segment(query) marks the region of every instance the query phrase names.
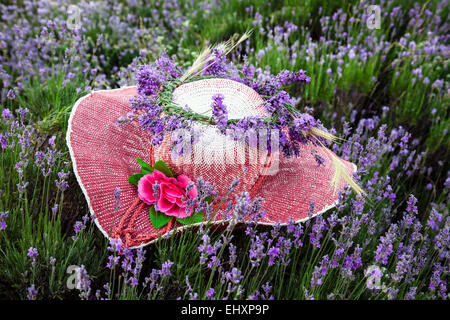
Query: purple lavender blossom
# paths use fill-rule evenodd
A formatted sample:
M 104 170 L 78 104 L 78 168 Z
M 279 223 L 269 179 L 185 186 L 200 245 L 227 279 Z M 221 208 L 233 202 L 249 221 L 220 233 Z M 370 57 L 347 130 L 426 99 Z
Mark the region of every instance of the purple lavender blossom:
M 30 300 L 36 300 L 38 292 L 38 290 L 36 289 L 34 284 L 33 284 L 28 288 L 27 289 L 27 299 Z
M 164 74 L 166 79 L 175 79 L 180 76 L 180 68 L 176 66 L 174 62 L 170 59 L 167 56 L 163 55 L 155 61 L 155 63 L 159 70 L 161 70 Z
M 214 120 L 218 128 L 223 132 L 224 132 L 227 124 L 228 116 L 227 108 L 223 103 L 224 98 L 226 97 L 222 96 L 224 95 L 219 93 L 212 96 L 212 100 L 213 100 L 211 107 Z
M 74 229 L 75 235 L 71 237 L 75 241 L 79 240 L 78 236 L 81 231 L 86 229 L 86 224 L 88 221 L 90 216 L 86 215 L 82 217 L 82 221 L 79 221 L 75 222 Z
M 76 276 L 77 274 L 76 283 L 76 288 L 80 291 L 79 295 L 81 299 L 85 300 L 89 299 L 91 291 L 91 283 L 90 276 L 87 272 L 84 265 L 82 265 L 77 269 Z
M 10 120 L 14 118 L 13 114 L 11 112 L 8 108 L 4 108 L 2 111 L 2 116 L 4 120 Z
M 121 189 L 118 187 L 116 187 L 113 194 L 116 202 L 117 203 L 113 204 L 114 209 L 117 210 L 121 207 L 120 199 Z
M 219 49 L 214 49 L 212 53 L 213 57 L 213 59 L 208 63 L 206 68 L 203 70 L 202 75 L 224 76 L 228 71 L 227 62 L 226 56 L 225 55 L 223 51 Z
M 276 94 L 268 99 L 265 104 L 266 108 L 266 109 L 271 115 L 277 112 L 284 112 L 285 108 L 285 104 L 290 104 L 292 106 L 293 102 L 291 98 L 287 92 L 283 90 L 282 90 Z
M 415 300 L 417 292 L 417 287 L 411 287 L 407 293 L 405 295 L 405 300 Z
M 7 96 L 9 99 L 14 100 L 16 98 L 15 91 L 12 89 L 10 89 L 7 94 Z
M 206 293 L 206 298 L 210 300 L 215 300 L 214 296 L 215 294 L 215 290 L 212 288 L 210 288 Z
M 7 222 L 9 211 L 5 211 L 3 212 L 4 211 L 0 212 L 0 230 L 5 230 L 7 227 L 6 220 Z
M 380 244 L 377 246 L 375 260 L 380 263 L 385 266 L 388 262 L 388 257 L 392 254 L 393 250 L 393 242 L 395 241 L 397 234 L 397 226 L 398 225 L 395 224 L 391 225 L 388 231 L 384 237 L 383 235 L 380 239 Z
M 251 238 L 251 243 L 249 251 L 249 255 L 250 261 L 253 267 L 255 267 L 259 266 L 262 260 L 266 255 L 265 250 L 265 244 L 266 236 L 267 235 L 264 234 L 260 235 L 254 235 L 256 236 Z
M 439 230 L 439 227 L 443 219 L 443 215 L 438 212 L 435 208 L 432 208 L 430 214 L 429 218 L 427 222 L 428 226 L 430 226 L 432 230 L 436 231 Z
M 162 278 L 169 277 L 171 274 L 170 269 L 174 263 L 170 261 L 167 261 L 162 264 L 162 267 L 160 271 L 160 274 Z
M 51 136 L 53 137 L 49 138 L 48 142 L 51 147 L 55 147 L 55 144 L 56 136 Z
M 273 289 L 269 282 L 267 282 L 261 286 L 261 289 L 263 290 L 258 290 L 254 293 L 250 294 L 248 298 L 250 300 L 274 300 L 274 296 L 271 294 Z
M 166 79 L 160 72 L 158 69 L 150 65 L 143 65 L 138 68 L 136 75 L 137 77 L 138 88 L 138 92 L 146 96 L 151 96 L 158 92 L 161 86 L 165 83 Z
M 39 255 L 38 250 L 36 248 L 30 247 L 28 250 L 27 256 L 31 258 L 32 260 L 32 265 L 34 266 L 36 264 L 37 258 Z
M 296 72 L 291 72 L 287 70 L 282 70 L 276 77 L 279 82 L 283 85 L 287 85 L 293 83 L 307 83 L 311 81 L 311 78 L 305 74 L 305 70 L 300 70 Z
M 58 189 L 62 192 L 63 192 L 68 189 L 69 185 L 67 181 L 68 178 L 70 174 L 69 170 L 68 172 L 60 171 L 59 173 L 58 171 L 58 176 L 59 180 L 55 180 L 55 183 Z
M 377 265 L 374 265 L 370 266 L 366 269 L 365 274 L 367 278 L 366 285 L 368 289 L 372 290 L 376 290 L 381 288 L 381 280 L 383 276 L 383 272 L 380 267 L 376 266 Z

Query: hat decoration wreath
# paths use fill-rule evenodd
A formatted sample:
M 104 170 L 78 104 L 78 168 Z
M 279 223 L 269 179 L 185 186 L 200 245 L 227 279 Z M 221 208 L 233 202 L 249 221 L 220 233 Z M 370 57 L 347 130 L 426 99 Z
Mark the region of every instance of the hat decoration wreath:
M 356 168 L 353 164 L 338 157 L 325 146 L 336 138 L 323 127 L 320 121 L 309 114 L 299 112 L 294 106 L 293 100 L 283 88 L 289 85 L 305 84 L 311 81 L 304 71 L 292 72 L 284 70 L 275 76 L 256 74 L 254 67 L 246 64 L 239 68 L 227 61 L 227 55 L 248 37 L 247 33 L 235 41 L 230 40 L 205 49 L 185 73 L 167 56 L 162 56 L 150 65 L 142 65 L 136 69 L 137 86 L 113 90 L 95 91 L 77 101 L 70 116 L 67 140 L 76 176 L 99 228 L 108 238 L 120 238 L 127 247 L 140 247 L 155 241 L 160 236 L 193 224 L 226 222 L 226 208 L 230 191 L 247 192 L 248 198 L 263 198 L 262 206 L 266 214 L 258 223 L 264 224 L 285 223 L 291 220 L 302 221 L 312 217 L 308 212 L 313 204 L 317 215 L 333 207 L 338 199 L 338 190 L 349 186 L 359 194 L 364 192 L 351 177 Z

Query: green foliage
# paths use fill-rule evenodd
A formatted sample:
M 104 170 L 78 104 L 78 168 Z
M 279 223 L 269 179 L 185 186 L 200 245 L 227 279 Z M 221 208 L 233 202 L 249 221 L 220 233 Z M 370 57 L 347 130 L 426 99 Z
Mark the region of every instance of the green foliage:
M 144 48 L 149 52 L 138 61 L 151 62 L 158 56 L 158 50 L 148 47 L 149 43 L 174 55 L 182 68 L 188 66 L 205 45 L 222 41 L 250 28 L 254 30 L 248 49 L 241 50 L 255 67 L 270 68 L 272 74 L 284 69 L 294 70 L 305 69 L 313 81 L 303 88 L 291 87 L 293 95 L 303 98 L 297 105 L 299 111 L 311 106 L 326 126 L 340 130 L 345 120 L 355 126 L 357 119 L 351 119 L 351 111 L 356 110 L 363 116 L 374 113 L 380 116 L 390 129 L 403 125 L 419 142 L 417 152 L 428 152 L 420 166 L 433 165 L 433 189 L 425 190 L 424 186 L 431 181 L 423 176 L 393 176 L 391 183 L 394 192 L 399 195 L 397 208 L 403 205 L 409 193 L 415 194 L 419 201 L 422 223 L 428 219 L 431 202 L 439 204 L 446 200 L 439 189 L 447 174 L 450 145 L 448 130 L 450 126 L 448 93 L 442 94 L 432 84 L 438 79 L 450 80 L 447 60 L 440 59 L 416 61 L 414 66 L 409 56 L 397 58 L 402 46 L 398 43 L 399 37 L 408 33 L 420 48 L 428 36 L 407 23 L 396 25 L 397 33 L 387 24 L 375 32 L 376 36 L 395 43 L 385 55 L 377 54 L 363 60 L 344 57 L 340 77 L 337 64 L 329 55 L 339 52 L 338 33 L 321 29 L 320 18 L 341 9 L 352 17 L 351 7 L 360 2 L 297 0 L 272 1 L 270 6 L 264 1 L 236 0 L 222 1 L 220 7 L 211 9 L 205 14 L 198 2 L 180 1 L 181 14 L 197 11 L 184 22 L 188 30 L 174 30 L 166 23 L 164 33 L 157 28 L 149 30 L 154 8 L 163 15 L 164 6 L 155 7 L 153 0 L 126 10 L 140 18 L 142 33 L 137 44 L 122 40 L 117 26 L 105 19 L 116 10 L 111 5 L 108 12 L 91 17 L 94 21 L 83 34 L 90 48 L 89 58 L 112 82 L 86 83 L 86 75 L 79 71 L 67 82 L 67 72 L 57 63 L 72 44 L 61 40 L 48 76 L 44 79 L 37 74 L 22 84 L 24 88 L 15 100 L 6 100 L 1 107 L 13 110 L 22 105 L 30 110 L 31 120 L 42 136 L 33 138 L 33 151 L 46 150 L 48 138 L 55 134 L 61 153 L 48 176 L 43 176 L 42 171 L 33 161 L 27 162 L 22 178 L 14 167 L 20 160 L 21 149 L 18 144 L 12 149 L 0 149 L 0 212 L 9 211 L 6 230 L 0 230 L 0 299 L 26 299 L 27 289 L 31 284 L 35 284 L 40 299 L 77 298 L 78 291 L 67 288 L 67 268 L 72 265 L 84 265 L 98 287 L 107 282 L 114 288 L 109 296 L 127 299 L 186 298 L 186 277 L 197 291 L 199 298 L 205 298 L 207 290 L 214 288 L 218 298 L 225 297 L 227 288 L 217 280 L 218 270 L 199 265 L 201 237 L 194 229 L 174 234 L 168 239 L 160 239 L 148 248 L 143 274 L 148 275 L 152 268 L 160 268 L 167 259 L 173 262 L 171 281 L 163 280 L 164 291 L 155 290 L 146 295 L 124 283 L 117 269 L 106 270 L 108 252 L 106 240 L 92 223 L 75 235 L 73 229 L 74 222 L 89 213 L 84 197 L 73 176 L 69 181 L 70 189 L 63 193 L 54 186 L 60 170 L 70 170 L 69 157 L 64 138 L 71 109 L 75 102 L 88 91 L 87 85 L 98 87 L 118 86 L 120 78 L 114 68 L 123 71 Z M 337 250 L 329 231 L 324 235 L 321 248 L 314 248 L 309 242 L 291 251 L 289 264 L 267 267 L 268 256 L 256 267 L 248 260 L 249 238 L 242 230 L 234 230 L 233 234 L 238 256 L 236 267 L 243 271 L 242 285 L 248 294 L 253 293 L 269 280 L 273 286 L 275 299 L 305 299 L 314 269 L 324 255 L 332 256 Z M 365 278 L 359 275 L 352 279 L 340 276 L 340 267 L 326 274 L 321 285 L 310 290 L 309 295 L 326 300 L 331 292 L 336 299 L 386 299 L 386 292 L 372 297 L 365 287 Z M 354 240 L 363 245 L 364 259 L 372 259 L 379 238 L 390 226 L 382 224 L 383 210 L 389 205 L 385 201 L 370 209 L 378 223 L 376 234 L 367 236 L 368 226 L 364 226 Z M 296 58 L 284 47 L 280 49 L 274 38 L 261 31 L 261 27 L 282 25 L 286 20 L 302 27 L 283 40 L 291 45 L 297 41 Z M 354 22 L 346 21 L 341 28 L 353 38 L 352 44 L 357 44 L 371 33 L 356 15 Z M 431 270 L 427 266 L 412 284 L 399 284 L 399 298 L 403 298 L 409 287 L 426 287 Z M 389 174 L 394 152 L 386 152 L 379 166 L 370 172 L 381 175 Z M 152 205 L 148 214 L 154 226 L 159 228 L 167 224 L 171 218 L 155 211 Z M 322 35 L 335 40 L 330 46 L 317 45 L 312 52 L 306 52 L 302 45 L 318 41 Z M 143 175 L 153 172 L 153 168 L 138 158 L 142 171 L 130 177 L 129 181 L 135 185 Z M 216 225 L 210 230 L 211 243 L 231 233 Z M 411 1 L 395 0 L 384 11 L 400 5 L 406 13 L 415 4 Z M 205 218 L 202 211 L 178 222 L 185 224 L 197 223 Z M 429 80 L 428 84 L 412 74 L 419 64 Z M 27 254 L 29 247 L 37 248 L 39 255 L 34 266 Z M 163 162 L 156 162 L 154 168 L 169 176 L 174 176 Z M 229 258 L 229 247 L 225 245 L 218 252 L 218 259 Z M 28 181 L 24 194 L 18 193 L 17 184 Z M 97 44 L 100 33 L 113 45 Z M 254 25 L 254 12 L 259 12 L 265 19 Z M 385 270 L 394 270 L 396 261 L 390 260 Z M 436 10 L 436 2 L 426 2 L 430 11 Z M 442 22 L 447 18 L 448 8 L 441 13 Z M 382 106 L 389 106 L 389 113 L 382 114 Z M 311 226 L 305 226 L 304 234 L 312 233 Z M 13 80 L 20 80 L 20 74 L 12 74 Z M 262 49 L 265 53 L 261 59 L 258 54 Z M 253 5 L 253 13 L 245 11 Z M 396 242 L 393 249 L 397 250 L 400 244 Z M 50 258 L 57 259 L 53 266 Z
M 160 212 L 155 210 L 154 206 L 150 206 L 149 213 L 149 215 L 151 222 L 155 229 L 159 229 L 169 223 L 169 221 L 173 218 Z

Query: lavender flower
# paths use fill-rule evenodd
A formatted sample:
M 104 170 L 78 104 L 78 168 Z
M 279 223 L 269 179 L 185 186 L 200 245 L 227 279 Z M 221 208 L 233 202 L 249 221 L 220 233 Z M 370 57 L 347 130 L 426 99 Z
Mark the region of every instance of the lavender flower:
M 215 294 L 215 290 L 212 288 L 210 288 L 206 293 L 206 298 L 210 300 L 215 300 L 214 296 Z
M 7 227 L 6 220 L 7 222 L 9 211 L 4 211 L 6 212 L 1 211 L 3 212 L 0 212 L 0 230 L 5 230 Z
M 118 187 L 116 187 L 114 191 L 114 197 L 116 201 L 116 202 L 113 206 L 115 210 L 118 210 L 121 206 L 120 199 L 121 189 Z
M 33 284 L 26 290 L 28 291 L 27 295 L 27 299 L 30 300 L 36 300 L 38 292 L 38 290 L 36 289 L 34 284 Z
M 319 267 L 315 266 L 312 274 L 311 281 L 311 287 L 316 287 L 322 284 L 322 279 L 320 269 Z
M 208 63 L 206 68 L 203 70 L 202 75 L 208 75 L 221 76 L 225 75 L 228 71 L 228 66 L 227 68 L 226 62 L 227 62 L 225 54 L 222 50 L 218 49 L 214 49 L 212 53 L 212 60 Z
M 143 65 L 138 68 L 136 75 L 137 75 L 138 91 L 139 93 L 147 96 L 151 96 L 158 92 L 163 84 L 167 79 L 162 75 L 158 69 L 152 66 L 148 65 Z
M 177 67 L 173 61 L 166 56 L 162 56 L 156 60 L 155 63 L 158 69 L 162 71 L 167 79 L 175 79 L 180 76 L 180 71 L 179 67 Z
M 4 120 L 12 120 L 14 117 L 10 110 L 8 108 L 4 108 L 2 111 L 2 116 Z
M 366 269 L 365 274 L 367 278 L 366 285 L 368 289 L 372 290 L 381 289 L 381 281 L 383 274 L 383 272 L 380 267 L 376 266 L 377 265 L 373 265 L 371 266 L 370 266 Z
M 417 291 L 417 287 L 411 287 L 407 293 L 405 295 L 405 300 L 415 300 Z
M 227 108 L 223 103 L 223 101 L 225 97 L 221 94 L 219 93 L 212 96 L 213 102 L 211 106 L 212 108 L 212 112 L 214 120 L 218 128 L 223 132 L 224 132 L 227 124 L 228 117 Z
M 77 221 L 74 226 L 74 229 L 75 235 L 71 238 L 75 241 L 79 240 L 78 235 L 81 231 L 86 229 L 86 224 L 89 220 L 89 217 L 90 216 L 86 215 L 82 217 L 82 221 Z
M 443 219 L 443 215 L 439 213 L 436 209 L 432 208 L 430 214 L 427 224 L 431 227 L 431 229 L 435 231 L 439 230 L 439 227 Z
M 272 294 L 271 293 L 273 288 L 272 287 L 269 283 L 270 282 L 267 282 L 261 286 L 261 289 L 263 290 L 258 290 L 254 293 L 250 294 L 248 298 L 250 300 L 274 300 L 274 298 Z
M 90 277 L 86 270 L 84 265 L 81 265 L 77 270 L 76 276 L 77 274 L 76 282 L 77 286 L 75 287 L 80 291 L 79 295 L 81 299 L 85 300 L 89 299 L 91 291 L 91 282 Z
M 55 183 L 58 189 L 62 192 L 63 192 L 68 189 L 69 186 L 67 180 L 70 174 L 70 172 L 66 172 L 62 171 L 60 172 L 58 172 L 58 176 L 59 180 L 55 180 Z
M 39 255 L 39 254 L 36 248 L 30 247 L 28 250 L 27 256 L 31 258 L 32 260 L 32 265 L 34 266 L 36 263 L 37 258 Z
M 249 255 L 250 261 L 253 267 L 255 267 L 259 266 L 262 260 L 266 255 L 265 250 L 265 246 L 266 234 L 261 234 L 251 238 L 251 243 L 249 251 Z
M 391 254 L 393 251 L 393 243 L 396 239 L 397 225 L 393 224 L 394 225 L 391 225 L 388 231 L 384 237 L 383 235 L 380 239 L 380 243 L 377 247 L 376 254 L 375 258 L 377 262 L 382 263 L 380 264 L 385 265 L 388 263 L 388 259 Z
M 202 239 L 203 243 L 198 247 L 198 251 L 201 253 L 200 258 L 200 264 L 207 264 L 207 267 L 210 269 L 216 268 L 220 265 L 220 261 L 217 256 L 217 252 L 219 248 L 221 248 L 223 244 L 220 240 L 215 242 L 213 245 L 211 245 L 209 236 L 205 234 L 202 237 Z
M 7 94 L 7 96 L 9 99 L 14 100 L 16 98 L 15 91 L 12 89 L 10 89 Z
M 162 278 L 169 277 L 171 275 L 170 270 L 170 269 L 174 263 L 170 261 L 167 261 L 162 264 L 162 267 L 160 271 L 160 274 Z

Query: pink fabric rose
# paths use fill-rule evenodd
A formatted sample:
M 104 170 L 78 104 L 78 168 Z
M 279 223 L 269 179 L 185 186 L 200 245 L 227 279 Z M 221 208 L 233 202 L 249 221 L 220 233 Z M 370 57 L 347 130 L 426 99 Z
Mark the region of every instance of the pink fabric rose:
M 164 213 L 169 216 L 173 216 L 179 218 L 184 218 L 191 215 L 192 211 L 186 212 L 186 204 L 182 202 L 182 197 L 186 197 L 186 188 L 191 181 L 186 175 L 181 175 L 175 178 L 173 177 L 168 177 L 163 173 L 155 169 L 152 174 L 145 175 L 138 181 L 138 196 L 143 202 L 149 205 L 156 204 L 159 211 Z M 197 195 L 197 189 L 195 184 L 188 194 L 189 198 L 195 198 Z M 157 198 L 154 197 L 154 191 L 153 186 L 155 183 L 159 184 L 159 193 Z

